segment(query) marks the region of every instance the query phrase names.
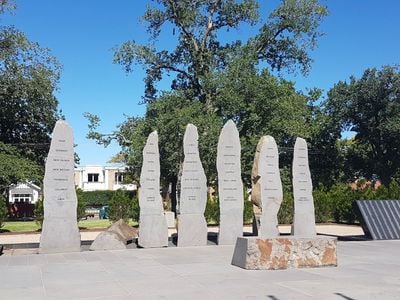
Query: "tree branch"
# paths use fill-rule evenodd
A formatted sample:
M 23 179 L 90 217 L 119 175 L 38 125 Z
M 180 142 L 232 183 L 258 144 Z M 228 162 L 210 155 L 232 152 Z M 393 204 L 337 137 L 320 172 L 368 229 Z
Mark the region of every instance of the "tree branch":
M 221 0 L 216 0 L 218 1 L 215 1 L 213 6 L 210 8 L 210 12 L 209 16 L 206 30 L 204 34 L 204 36 L 202 42 L 202 48 L 205 49 L 207 40 L 209 35 L 213 29 L 213 18 L 215 10 L 217 5 L 220 1 Z
M 262 50 L 270 43 L 275 40 L 276 40 L 277 37 L 286 30 L 287 30 L 291 27 L 287 25 L 282 27 L 274 34 L 274 36 L 273 37 L 268 39 L 259 46 L 256 51 L 257 54 L 261 54 Z
M 175 0 L 167 0 L 172 10 L 176 24 L 180 27 L 184 34 L 188 39 L 192 40 L 196 52 L 200 51 L 196 40 L 194 36 L 193 35 L 180 20 L 175 3 Z

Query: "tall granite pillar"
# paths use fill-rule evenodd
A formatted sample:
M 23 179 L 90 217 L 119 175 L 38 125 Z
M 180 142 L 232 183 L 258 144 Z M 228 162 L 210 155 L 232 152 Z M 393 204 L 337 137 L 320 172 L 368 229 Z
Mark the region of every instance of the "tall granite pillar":
M 143 161 L 140 179 L 139 203 L 140 209 L 139 234 L 138 242 L 139 246 L 146 248 L 155 247 L 164 247 L 168 246 L 168 228 L 164 214 L 162 199 L 160 193 L 160 167 L 158 141 L 158 136 L 156 130 L 149 135 L 146 144 L 143 150 Z
M 218 245 L 234 245 L 238 237 L 242 237 L 243 233 L 243 214 L 244 204 L 243 185 L 241 177 L 241 148 L 240 144 L 239 133 L 233 121 L 229 120 L 224 126 L 220 133 L 217 152 L 218 191 L 219 195 L 220 215 L 220 222 L 218 240 Z
M 188 124 L 185 131 L 183 143 L 184 151 L 184 158 L 181 182 L 180 207 L 180 214 L 178 218 L 178 246 L 202 246 L 207 244 L 207 225 L 204 215 L 207 198 L 207 192 L 206 177 L 200 159 L 198 145 L 198 134 L 196 126 Z
M 77 199 L 74 182 L 74 148 L 72 128 L 64 120 L 58 120 L 53 131 L 52 139 L 45 167 L 44 188 L 44 218 L 40 242 L 39 253 L 45 253 L 68 252 L 80 251 L 80 235 L 77 222 Z
M 314 205 L 312 191 L 312 184 L 309 166 L 307 144 L 305 140 L 301 138 L 297 138 L 295 144 L 292 170 L 293 180 L 294 208 L 294 215 L 293 234 L 296 236 L 300 236 L 311 237 L 316 235 L 315 218 Z
M 277 215 L 281 204 L 283 200 L 283 193 L 279 167 L 279 157 L 277 144 L 272 136 L 266 136 L 263 140 L 260 151 L 258 173 L 260 186 L 260 190 L 262 206 L 262 214 L 260 218 L 260 232 L 259 236 L 262 238 L 270 238 L 279 236 L 278 221 Z

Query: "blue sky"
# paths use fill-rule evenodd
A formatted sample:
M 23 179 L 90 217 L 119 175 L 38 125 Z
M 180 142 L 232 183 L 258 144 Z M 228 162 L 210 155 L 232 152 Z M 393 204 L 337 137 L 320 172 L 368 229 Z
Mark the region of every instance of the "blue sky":
M 17 0 L 18 7 L 14 14 L 3 16 L 2 23 L 14 25 L 26 34 L 30 40 L 38 42 L 41 46 L 49 48 L 63 66 L 57 97 L 60 103 L 60 108 L 68 121 L 74 129 L 75 141 L 78 145 L 76 149 L 81 159 L 81 164 L 104 164 L 111 156 L 119 151 L 118 145 L 112 145 L 106 149 L 85 138 L 87 131 L 87 122 L 83 115 L 84 111 L 99 115 L 102 120 L 101 132 L 110 133 L 123 121 L 125 115 L 143 115 L 146 106 L 139 105 L 144 87 L 143 81 L 144 71 L 136 69 L 134 74 L 126 75 L 121 67 L 112 63 L 112 48 L 129 39 L 134 39 L 138 42 L 146 42 L 145 25 L 138 20 L 145 10 L 148 0 L 34 0 Z M 323 2 L 328 6 L 330 14 L 324 21 L 321 28 L 326 34 L 320 39 L 319 46 L 311 55 L 315 59 L 308 77 L 288 75 L 284 77 L 296 82 L 296 87 L 303 92 L 306 88 L 319 87 L 326 91 L 340 80 L 346 80 L 352 75 L 359 77 L 366 68 L 400 63 L 400 25 L 399 21 L 400 1 L 394 0 L 328 0 Z M 265 18 L 272 7 L 276 7 L 277 0 L 259 0 L 262 5 L 261 15 Z M 241 37 L 245 37 L 249 34 L 248 29 L 244 28 L 237 33 Z M 159 40 L 165 48 L 170 46 L 167 37 Z

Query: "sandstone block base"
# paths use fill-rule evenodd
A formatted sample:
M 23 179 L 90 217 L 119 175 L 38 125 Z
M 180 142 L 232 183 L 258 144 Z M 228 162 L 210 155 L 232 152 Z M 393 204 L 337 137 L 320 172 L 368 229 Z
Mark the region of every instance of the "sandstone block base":
M 318 237 L 302 238 L 290 236 L 291 237 L 284 237 L 265 239 L 261 239 L 257 237 L 239 237 L 237 240 L 231 264 L 245 269 L 256 270 L 299 268 L 316 267 L 333 266 L 337 266 L 337 239 L 332 237 Z

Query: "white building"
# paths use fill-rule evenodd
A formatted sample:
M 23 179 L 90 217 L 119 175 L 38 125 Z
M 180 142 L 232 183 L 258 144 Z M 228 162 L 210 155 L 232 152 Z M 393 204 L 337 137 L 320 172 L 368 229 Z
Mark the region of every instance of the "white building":
M 24 183 L 20 183 L 16 184 L 10 186 L 9 193 L 9 203 L 25 203 L 34 204 L 38 201 L 41 190 L 40 187 L 32 183 L 28 182 Z
M 107 166 L 95 165 L 88 165 L 76 168 L 74 172 L 75 178 L 75 186 L 85 191 L 106 190 L 116 190 L 120 189 L 131 190 L 136 190 L 137 188 L 135 184 L 124 184 L 124 179 L 126 171 L 126 166 L 122 165 L 111 165 Z

